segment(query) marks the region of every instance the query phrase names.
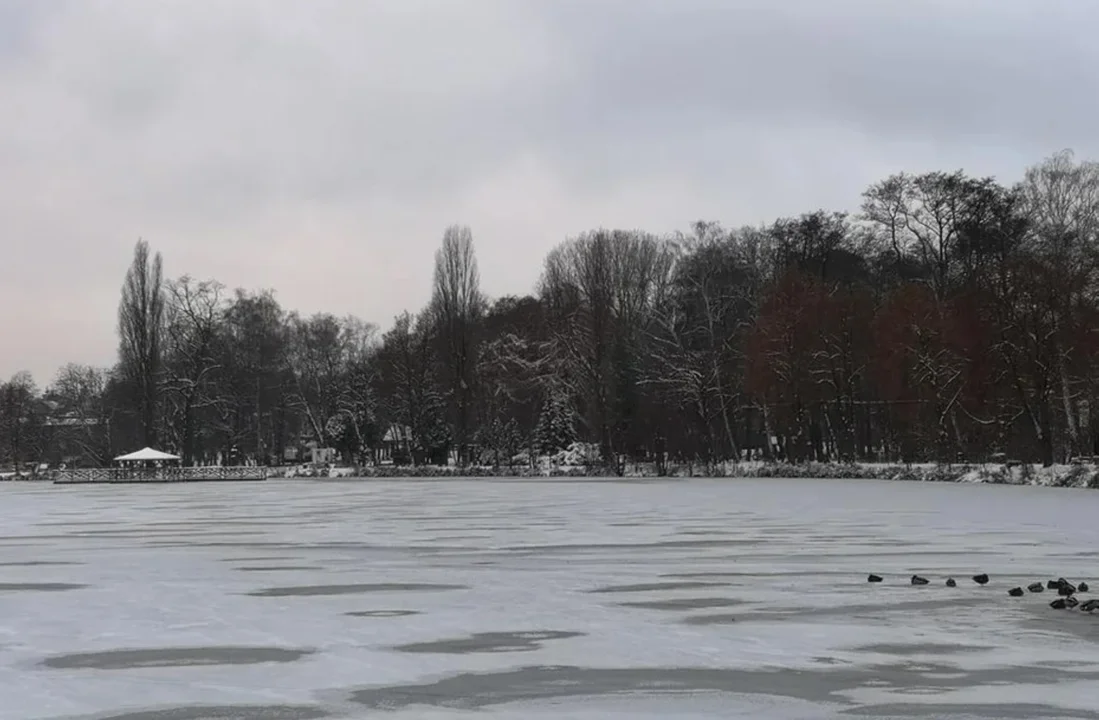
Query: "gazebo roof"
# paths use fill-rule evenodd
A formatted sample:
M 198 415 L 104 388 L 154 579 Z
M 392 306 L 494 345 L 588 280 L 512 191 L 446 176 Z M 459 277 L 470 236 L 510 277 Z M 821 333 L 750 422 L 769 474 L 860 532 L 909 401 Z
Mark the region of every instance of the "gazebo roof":
M 146 461 L 169 460 L 180 460 L 179 456 L 146 447 L 140 450 L 114 458 L 115 461 Z

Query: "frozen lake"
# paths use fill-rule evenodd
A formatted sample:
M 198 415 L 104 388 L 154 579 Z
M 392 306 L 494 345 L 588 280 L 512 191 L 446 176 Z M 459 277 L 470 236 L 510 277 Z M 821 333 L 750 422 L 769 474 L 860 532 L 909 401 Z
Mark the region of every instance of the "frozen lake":
M 1099 492 L 1000 486 L 770 479 L 666 481 L 273 481 L 257 484 L 62 487 L 7 483 L 0 490 L 0 718 L 152 720 L 359 718 L 573 718 L 797 718 L 872 717 L 1099 718 L 1099 615 L 1051 610 L 1051 592 L 1010 599 L 1007 588 L 1059 576 L 1099 582 Z M 928 575 L 930 586 L 910 587 L 911 573 Z M 993 577 L 985 588 L 968 579 L 982 570 Z M 867 585 L 868 571 L 886 575 L 882 585 Z M 948 574 L 959 578 L 957 589 L 943 586 Z

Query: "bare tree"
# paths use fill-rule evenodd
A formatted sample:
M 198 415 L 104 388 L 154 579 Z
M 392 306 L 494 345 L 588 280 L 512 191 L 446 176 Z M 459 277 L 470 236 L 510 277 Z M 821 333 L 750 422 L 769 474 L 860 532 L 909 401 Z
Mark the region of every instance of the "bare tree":
M 652 334 L 648 382 L 665 390 L 676 405 L 693 415 L 707 444 L 707 457 L 739 459 L 740 449 L 735 436 L 733 414 L 738 403 L 739 382 L 743 363 L 743 334 L 754 318 L 754 296 L 758 293 L 756 269 L 744 262 L 736 233 L 729 233 L 714 224 L 697 223 L 693 235 L 680 238 L 682 254 L 676 268 L 670 297 L 656 308 L 657 323 Z
M 291 396 L 293 404 L 303 413 L 316 442 L 326 446 L 331 442 L 327 432 L 329 419 L 336 414 L 340 392 L 339 382 L 345 368 L 345 350 L 340 320 L 333 315 L 321 313 L 304 319 L 292 314 L 289 318 L 291 337 L 289 359 L 294 382 L 294 390 Z
M 457 446 L 459 462 L 464 463 L 469 459 L 470 423 L 474 399 L 477 327 L 485 308 L 485 301 L 480 289 L 480 280 L 471 232 L 468 227 L 449 226 L 444 233 L 441 248 L 436 252 L 433 291 L 430 310 L 440 348 L 454 437 Z
M 66 415 L 82 418 L 97 418 L 102 411 L 102 396 L 106 383 L 107 372 L 100 368 L 72 363 L 68 363 L 59 370 L 55 379 L 45 394 L 59 403 L 58 411 Z
M 72 363 L 68 363 L 60 369 L 54 381 L 44 394 L 52 407 L 51 426 L 54 432 L 50 439 L 51 445 L 60 450 L 68 447 L 97 462 L 103 461 L 109 451 L 109 427 L 104 405 L 104 395 L 107 385 L 108 372 L 99 368 Z
M 235 447 L 260 461 L 283 457 L 287 442 L 297 435 L 298 414 L 291 412 L 291 393 L 287 390 L 294 385 L 290 369 L 291 331 L 286 315 L 271 290 L 249 294 L 239 289 L 226 308 L 219 338 L 220 351 L 219 396 L 215 407 L 223 448 Z
M 342 449 L 360 453 L 367 438 L 364 423 L 373 411 L 373 399 L 370 393 L 370 364 L 374 348 L 375 326 L 353 317 L 340 319 L 328 314 L 318 314 L 306 319 L 290 315 L 291 337 L 289 361 L 294 385 L 289 399 L 303 414 L 317 442 L 327 446 L 341 445 Z M 340 440 L 346 429 L 355 440 L 353 448 Z
M 960 247 L 963 229 L 983 210 L 984 205 L 995 192 L 996 186 L 991 178 L 976 179 L 957 171 L 953 173 L 934 172 L 917 175 L 898 174 L 874 185 L 864 193 L 863 216 L 880 232 L 894 255 L 897 266 L 912 262 L 917 266 L 911 269 L 929 283 L 940 300 L 948 295 L 960 268 Z
M 148 243 L 140 239 L 134 250 L 133 261 L 125 277 L 119 309 L 120 363 L 123 373 L 137 391 L 140 407 L 140 424 L 144 441 L 147 446 L 155 446 L 157 439 L 158 386 L 162 360 L 162 335 L 165 319 L 162 260 L 159 251 L 151 259 Z
M 1065 456 L 1082 451 L 1081 434 L 1082 417 L 1080 399 L 1089 383 L 1087 374 L 1094 372 L 1091 361 L 1067 338 L 1076 337 L 1079 310 L 1099 288 L 1099 162 L 1076 163 L 1072 152 L 1065 150 L 1028 169 L 1020 186 L 1031 231 L 1029 250 L 1046 264 L 1060 281 L 1049 288 L 1054 323 L 1050 337 L 1053 344 L 1052 371 L 1056 374 L 1058 402 L 1065 422 Z
M 584 410 L 581 416 L 590 433 L 599 443 L 603 463 L 621 473 L 617 447 L 625 443 L 631 421 L 640 420 L 634 400 L 642 376 L 637 362 L 646 353 L 643 344 L 669 289 L 676 256 L 670 244 L 640 232 L 601 230 L 578 237 L 553 250 L 547 258 L 541 282 L 542 297 L 547 306 L 553 338 L 550 347 L 563 374 L 571 384 L 571 396 L 580 399 Z
M 367 450 L 376 448 L 378 440 L 377 410 L 378 406 L 375 392 L 377 363 L 376 358 L 379 347 L 376 325 L 349 315 L 342 320 L 342 340 L 345 356 L 343 371 L 336 400 L 336 412 L 329 420 L 329 434 L 335 442 L 335 446 L 350 459 L 360 462 Z
M 196 453 L 196 414 L 201 408 L 211 406 L 216 400 L 213 385 L 213 376 L 219 367 L 216 340 L 223 319 L 225 308 L 222 299 L 223 286 L 215 281 L 196 282 L 187 275 L 167 285 L 165 382 L 162 386 L 171 409 L 172 427 L 185 465 L 193 464 Z
M 450 439 L 445 422 L 441 416 L 444 406 L 437 390 L 431 367 L 430 326 L 433 321 L 426 313 L 416 317 L 406 312 L 395 318 L 394 327 L 383 336 L 377 359 L 379 372 L 377 380 L 381 408 L 391 423 L 392 440 L 404 447 L 398 449 L 415 464 L 436 460 L 448 446 Z

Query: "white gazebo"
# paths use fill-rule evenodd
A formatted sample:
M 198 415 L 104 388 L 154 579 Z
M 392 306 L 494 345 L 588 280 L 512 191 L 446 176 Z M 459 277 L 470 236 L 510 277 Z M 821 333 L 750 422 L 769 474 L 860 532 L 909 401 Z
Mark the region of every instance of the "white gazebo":
M 165 463 L 178 462 L 181 458 L 179 456 L 153 449 L 148 446 L 140 450 L 123 455 L 114 458 L 115 461 L 123 465 L 138 466 L 160 465 Z
M 180 456 L 147 447 L 140 450 L 115 457 L 114 466 L 107 468 L 94 468 L 59 470 L 54 482 L 62 484 L 79 483 L 153 483 L 215 481 L 246 481 L 267 479 L 267 467 L 230 466 L 182 467 Z

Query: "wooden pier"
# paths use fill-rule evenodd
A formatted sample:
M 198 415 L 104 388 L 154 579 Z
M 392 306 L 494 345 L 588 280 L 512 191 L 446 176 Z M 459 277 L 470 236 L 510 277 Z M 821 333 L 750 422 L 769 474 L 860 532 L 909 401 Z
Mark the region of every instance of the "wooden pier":
M 252 466 L 206 466 L 202 467 L 159 467 L 153 468 L 127 467 L 70 469 L 55 471 L 54 484 L 124 483 L 158 483 L 264 481 L 268 478 L 266 467 Z

